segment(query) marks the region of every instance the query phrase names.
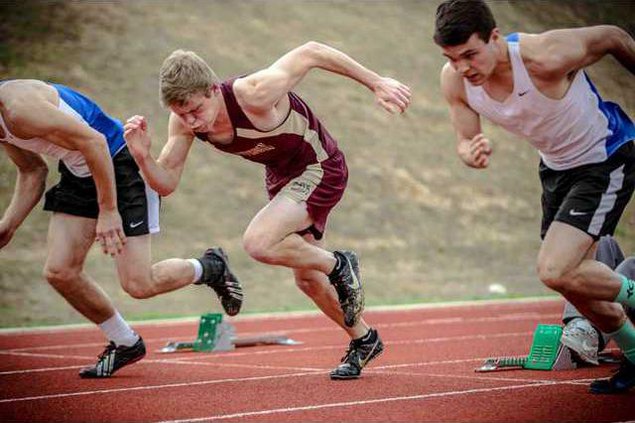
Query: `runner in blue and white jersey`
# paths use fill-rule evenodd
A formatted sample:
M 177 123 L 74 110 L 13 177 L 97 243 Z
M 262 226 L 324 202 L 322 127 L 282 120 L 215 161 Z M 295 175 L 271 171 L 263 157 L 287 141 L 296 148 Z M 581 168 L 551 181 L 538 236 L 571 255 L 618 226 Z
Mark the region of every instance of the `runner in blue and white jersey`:
M 147 298 L 194 283 L 203 283 L 213 288 L 228 314 L 237 314 L 242 302 L 242 288 L 229 270 L 222 250 L 216 248 L 207 253 L 204 282 L 195 270 L 201 267 L 198 260 L 170 259 L 151 265 L 150 233 L 158 232 L 158 195 L 147 186 L 125 144 L 122 124 L 106 114 L 89 98 L 65 86 L 34 80 L 0 80 L 0 144 L 18 170 L 15 190 L 9 206 L 0 220 L 0 249 L 7 245 L 20 225 L 43 196 L 48 168 L 41 155 L 46 155 L 59 160 L 60 181 L 45 194 L 44 209 L 52 212 L 48 234 L 48 252 L 44 272 L 47 280 L 75 309 L 100 327 L 110 342 L 96 364 L 81 371 L 80 376 L 87 378 L 108 377 L 123 366 L 139 360 L 145 355 L 145 346 L 142 340 L 121 317 L 104 291 L 83 270 L 87 253 L 96 239 L 105 253 L 113 255 L 122 287 L 134 298 Z

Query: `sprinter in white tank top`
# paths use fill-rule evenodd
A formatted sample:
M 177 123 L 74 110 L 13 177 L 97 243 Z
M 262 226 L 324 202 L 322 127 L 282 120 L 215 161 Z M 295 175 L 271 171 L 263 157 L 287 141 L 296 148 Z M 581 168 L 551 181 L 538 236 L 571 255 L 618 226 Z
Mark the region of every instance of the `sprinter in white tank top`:
M 632 196 L 635 185 L 635 127 L 619 106 L 602 100 L 582 70 L 610 53 L 631 73 L 635 73 L 635 41 L 619 27 L 607 26 L 555 30 L 539 34 L 515 34 L 506 39 L 500 33 L 486 3 L 481 0 L 447 0 L 437 10 L 434 39 L 448 60 L 441 73 L 442 90 L 449 105 L 452 122 L 458 139 L 457 152 L 466 165 L 479 169 L 487 168 L 492 152 L 490 141 L 481 131 L 480 117 L 484 116 L 515 134 L 525 137 L 538 149 L 542 159 L 540 172 L 543 185 L 543 241 L 538 257 L 538 274 L 543 283 L 562 294 L 603 331 L 613 337 L 624 352 L 626 358 L 620 371 L 609 380 L 596 381 L 590 386 L 593 393 L 611 393 L 625 391 L 635 386 L 635 329 L 620 304 L 635 307 L 635 282 L 593 259 L 598 237 L 612 234 L 623 211 Z

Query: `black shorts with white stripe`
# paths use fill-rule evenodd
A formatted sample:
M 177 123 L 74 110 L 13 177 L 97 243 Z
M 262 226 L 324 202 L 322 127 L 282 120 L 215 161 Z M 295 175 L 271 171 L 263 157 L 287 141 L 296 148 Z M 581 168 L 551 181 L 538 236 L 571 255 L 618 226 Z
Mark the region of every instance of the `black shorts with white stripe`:
M 118 210 L 121 216 L 124 232 L 127 236 L 137 236 L 159 232 L 159 198 L 156 192 L 149 188 L 140 174 L 138 167 L 126 146 L 112 158 L 115 172 Z M 63 213 L 71 215 L 96 219 L 99 211 L 96 188 L 92 176 L 84 177 L 74 176 L 61 160 L 59 161 L 59 170 L 61 177 L 59 183 L 46 192 L 44 210 Z
M 596 240 L 605 235 L 612 235 L 626 206 L 632 197 L 635 187 L 635 141 L 630 141 L 622 146 L 605 161 L 601 163 L 585 165 L 576 168 L 560 171 L 553 170 L 540 163 L 539 172 L 543 190 L 542 199 L 542 207 L 543 215 L 541 231 L 541 237 L 544 238 L 550 225 L 554 220 L 571 225 L 587 233 Z

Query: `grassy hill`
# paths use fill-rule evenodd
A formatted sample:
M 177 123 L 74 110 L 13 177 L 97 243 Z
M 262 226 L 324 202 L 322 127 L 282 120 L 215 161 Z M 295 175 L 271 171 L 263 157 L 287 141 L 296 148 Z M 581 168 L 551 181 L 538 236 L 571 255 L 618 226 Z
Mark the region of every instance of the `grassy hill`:
M 123 120 L 134 113 L 148 116 L 154 136 L 153 150 L 158 153 L 166 137 L 167 112 L 159 106 L 157 75 L 162 60 L 176 47 L 198 51 L 223 78 L 263 68 L 291 48 L 313 39 L 338 47 L 377 72 L 397 78 L 413 88 L 413 105 L 404 116 L 389 116 L 373 103 L 372 94 L 352 81 L 320 71 L 312 72 L 297 90 L 321 117 L 347 156 L 351 173 L 348 191 L 329 221 L 328 247 L 356 249 L 361 257 L 368 304 L 392 304 L 489 297 L 488 284 L 504 283 L 510 296 L 549 295 L 535 276 L 534 263 L 539 246 L 540 190 L 537 173 L 538 157 L 528 144 L 487 123 L 484 129 L 494 143 L 495 153 L 488 171 L 466 169 L 455 155 L 454 138 L 437 80 L 444 60 L 431 40 L 436 1 L 260 1 L 140 0 L 133 2 L 0 2 L 0 40 L 0 78 L 41 78 L 71 85 L 94 98 L 107 112 Z M 178 191 L 164 200 L 161 234 L 153 239 L 153 258 L 194 257 L 210 245 L 223 245 L 244 282 L 246 293 L 245 311 L 311 309 L 312 305 L 295 287 L 290 270 L 259 265 L 241 250 L 241 234 L 253 215 L 266 203 L 262 168 L 236 157 L 222 155 L 205 145 L 195 145 Z M 38 206 L 7 247 L 0 252 L 0 326 L 9 326 L 84 321 L 42 280 L 41 271 L 46 253 L 47 214 Z M 491 2 L 502 32 L 539 32 L 550 27 L 615 22 L 632 28 L 633 2 L 520 2 Z M 87 269 L 113 298 L 125 316 L 132 319 L 199 314 L 220 308 L 210 294 L 193 287 L 145 301 L 131 299 L 119 286 L 111 260 L 94 248 L 89 255 Z M 589 69 L 603 95 L 621 103 L 631 115 L 635 115 L 635 78 L 609 58 Z M 7 208 L 16 173 L 4 154 L 0 156 L 0 210 Z M 616 234 L 626 251 L 635 251 L 635 208 L 632 202 Z M 53 165 L 49 183 L 55 183 L 57 174 Z

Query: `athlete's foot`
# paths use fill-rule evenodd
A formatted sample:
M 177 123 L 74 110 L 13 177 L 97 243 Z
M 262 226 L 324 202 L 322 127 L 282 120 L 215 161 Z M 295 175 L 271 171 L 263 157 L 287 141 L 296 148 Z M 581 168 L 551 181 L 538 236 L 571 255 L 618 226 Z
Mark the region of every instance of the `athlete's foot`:
M 203 274 L 200 280 L 194 284 L 204 284 L 212 288 L 217 295 L 226 313 L 231 316 L 238 314 L 241 308 L 243 300 L 243 290 L 239 280 L 230 270 L 227 256 L 221 248 L 214 247 L 207 250 L 202 257 L 198 259 L 203 268 Z
M 145 356 L 146 352 L 145 345 L 141 336 L 138 341 L 132 346 L 125 346 L 123 345 L 117 346 L 111 341 L 100 355 L 97 362 L 94 366 L 86 367 L 79 372 L 81 378 L 106 378 L 112 376 L 116 371 L 125 366 L 140 360 Z
M 341 364 L 330 373 L 330 379 L 337 380 L 356 379 L 360 377 L 362 369 L 372 360 L 383 352 L 384 346 L 376 330 L 371 328 L 368 333 L 364 337 L 352 340 L 349 345 L 348 349 L 341 361 Z
M 359 270 L 359 262 L 355 253 L 351 251 L 334 251 L 334 252 L 341 264 L 340 268 L 329 275 L 329 280 L 336 290 L 341 308 L 344 314 L 344 322 L 346 326 L 352 327 L 358 322 L 364 307 L 364 295 Z
M 607 379 L 601 379 L 593 381 L 590 386 L 590 391 L 595 394 L 613 394 L 624 393 L 626 392 L 635 386 L 635 363 L 630 362 L 628 359 L 624 358 L 619 368 L 613 376 Z
M 598 365 L 598 356 L 600 344 L 600 334 L 591 324 L 586 318 L 574 318 L 567 323 L 564 328 L 561 339 L 562 344 L 572 350 L 578 360 L 583 364 Z

